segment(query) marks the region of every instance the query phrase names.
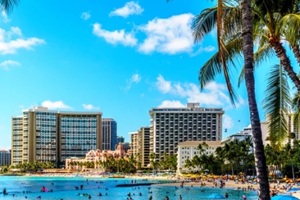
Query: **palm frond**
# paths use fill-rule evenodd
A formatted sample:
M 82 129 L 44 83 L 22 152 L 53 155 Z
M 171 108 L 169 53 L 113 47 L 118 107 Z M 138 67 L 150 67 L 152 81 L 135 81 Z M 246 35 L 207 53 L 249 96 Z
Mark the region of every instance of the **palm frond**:
M 226 66 L 234 67 L 235 69 L 237 58 L 242 55 L 241 54 L 242 45 L 242 41 L 241 37 L 235 37 L 230 42 L 229 40 L 225 46 L 227 53 L 224 58 L 226 64 L 224 69 L 223 65 L 224 66 L 222 62 L 220 61 L 219 56 L 219 52 L 217 52 L 202 66 L 200 70 L 199 75 L 200 88 L 203 89 L 207 83 L 208 83 L 213 80 L 214 80 L 215 76 L 220 73 L 223 72 L 227 86 L 227 87 L 231 101 L 234 106 L 234 103 L 237 98 L 232 85 L 230 81 L 230 71 L 228 67 Z
M 10 12 L 13 8 L 14 6 L 18 5 L 19 1 L 20 0 L 0 0 L 0 5 L 1 3 L 2 9 L 6 12 Z
M 287 119 L 289 116 L 289 112 L 291 104 L 291 101 L 289 93 L 289 87 L 286 73 L 282 69 L 281 65 L 275 65 L 271 70 L 267 82 L 268 82 L 265 94 L 266 95 L 263 101 L 263 108 L 267 114 L 269 123 L 268 127 L 269 131 L 269 137 L 272 145 L 276 145 L 275 146 L 281 149 L 283 141 L 287 138 L 288 130 Z
M 223 18 L 224 22 L 223 23 L 223 38 L 225 41 L 232 38 L 233 36 L 237 34 L 241 34 L 242 24 L 242 22 L 241 17 L 242 19 L 241 13 L 242 15 L 241 10 L 238 6 L 234 7 L 230 7 L 226 6 L 228 7 L 224 7 L 224 11 Z
M 300 116 L 299 118 L 300 114 L 300 93 L 296 93 L 293 98 L 292 101 L 292 109 L 294 117 L 294 120 L 295 122 L 299 122 L 300 120 Z M 298 124 L 300 123 L 296 123 Z
M 294 45 L 299 41 L 300 37 L 300 14 L 288 14 L 286 15 L 280 19 L 280 20 L 277 27 L 276 32 L 279 33 L 283 34 L 287 41 L 292 45 Z
M 261 64 L 266 61 L 267 61 L 267 59 L 272 57 L 275 54 L 272 48 L 269 43 L 265 43 L 262 47 L 261 45 L 254 54 L 255 65 L 257 66 Z
M 203 10 L 200 14 L 199 16 L 198 14 L 193 22 L 192 27 L 194 39 L 196 41 L 201 41 L 205 35 L 212 31 L 216 26 L 217 22 L 217 7 L 212 7 L 214 8 L 208 8 Z

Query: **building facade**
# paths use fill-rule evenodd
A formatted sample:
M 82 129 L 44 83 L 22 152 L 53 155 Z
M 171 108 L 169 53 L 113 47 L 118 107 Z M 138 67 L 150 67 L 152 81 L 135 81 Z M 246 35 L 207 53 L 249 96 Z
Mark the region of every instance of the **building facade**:
M 141 151 L 142 147 L 141 146 L 141 136 L 138 131 L 134 132 L 131 132 L 129 133 L 131 142 L 130 145 L 130 154 L 134 156 L 138 156 Z
M 222 140 L 222 144 L 232 141 L 236 140 L 241 141 L 246 140 L 248 138 L 252 140 L 252 129 L 250 124 L 249 126 L 244 128 L 238 133 L 231 135 L 226 138 Z M 266 122 L 261 122 L 260 125 L 261 125 L 261 129 L 263 145 L 266 145 L 270 143 L 268 140 L 268 123 Z
M 222 137 L 222 116 L 224 113 L 223 109 L 219 108 L 201 108 L 198 103 L 188 103 L 186 108 L 154 108 L 150 110 L 151 123 L 150 134 L 150 152 L 154 152 L 157 159 L 161 159 L 164 153 L 166 153 L 169 155 L 176 154 L 178 150 L 177 146 L 179 142 L 192 141 L 221 141 Z
M 141 135 L 141 145 L 142 153 L 141 151 L 142 156 L 141 161 L 141 166 L 144 168 L 149 168 L 150 166 L 150 158 L 149 160 L 150 154 L 150 127 L 141 127 L 139 131 L 139 132 Z
M 130 151 L 130 143 L 129 142 L 126 142 L 122 143 L 123 148 L 126 153 L 129 151 Z
M 105 150 L 115 150 L 117 144 L 117 123 L 114 119 L 110 118 L 102 118 L 102 149 Z
M 102 129 L 101 118 L 102 114 L 99 112 L 67 112 L 51 111 L 44 107 L 37 107 L 33 109 L 24 110 L 22 116 L 14 117 L 12 119 L 12 164 L 15 164 L 27 162 L 51 162 L 58 166 L 64 165 L 66 157 L 80 157 L 85 156 L 86 152 L 92 149 L 101 149 L 102 139 L 101 135 Z
M 221 141 L 185 141 L 187 142 L 182 142 L 178 144 L 177 164 L 177 172 L 181 173 L 183 172 L 198 171 L 202 169 L 196 168 L 189 168 L 185 166 L 186 161 L 188 160 L 192 160 L 195 155 L 200 156 L 200 151 L 198 147 L 200 145 L 201 145 L 203 153 L 207 155 L 209 155 L 214 154 L 216 149 L 221 146 Z
M 119 144 L 120 143 L 124 143 L 125 142 L 125 138 L 122 136 L 117 136 L 117 143 Z
M 150 127 L 142 127 L 136 132 L 132 132 L 131 135 L 131 154 L 137 159 L 140 164 L 140 167 L 145 168 L 149 168 L 150 166 L 149 155 L 150 157 Z
M 11 164 L 11 152 L 6 150 L 0 150 L 0 166 L 10 166 Z
M 80 163 L 84 163 L 89 162 L 93 163 L 92 166 L 95 169 L 101 169 L 104 171 L 99 161 L 104 162 L 110 157 L 114 157 L 112 158 L 117 159 L 123 158 L 127 156 L 125 152 L 121 143 L 119 143 L 114 151 L 108 150 L 102 150 L 102 151 L 98 149 L 96 150 L 92 150 L 88 151 L 85 155 L 85 158 L 81 158 L 73 157 L 66 159 L 65 164 L 65 168 L 68 169 L 84 170 L 87 167 L 83 165 L 80 165 Z

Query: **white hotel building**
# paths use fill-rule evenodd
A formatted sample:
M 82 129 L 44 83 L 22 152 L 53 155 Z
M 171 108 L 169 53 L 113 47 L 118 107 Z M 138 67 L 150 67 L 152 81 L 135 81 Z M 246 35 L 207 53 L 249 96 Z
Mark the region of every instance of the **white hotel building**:
M 150 151 L 155 153 L 157 159 L 161 159 L 164 154 L 165 153 L 169 155 L 176 154 L 178 149 L 178 145 L 180 142 L 191 141 L 221 141 L 222 137 L 222 116 L 224 112 L 222 108 L 203 108 L 199 107 L 199 103 L 188 103 L 186 108 L 154 108 L 150 110 L 151 123 L 150 130 Z
M 179 170 L 181 172 L 188 172 L 191 170 L 201 170 L 197 168 L 193 169 L 189 169 L 185 167 L 186 160 L 192 160 L 194 156 L 198 155 L 199 156 L 200 155 L 200 151 L 198 148 L 199 144 L 202 145 L 203 150 L 206 155 L 210 155 L 215 153 L 215 150 L 219 147 L 221 147 L 221 141 L 187 141 L 178 144 L 177 164 L 177 170 Z M 206 145 L 203 144 L 205 143 Z

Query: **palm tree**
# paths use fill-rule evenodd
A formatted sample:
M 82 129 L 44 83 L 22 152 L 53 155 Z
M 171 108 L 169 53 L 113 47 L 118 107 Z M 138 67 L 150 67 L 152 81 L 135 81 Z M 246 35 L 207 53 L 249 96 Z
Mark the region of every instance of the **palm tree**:
M 270 193 L 267 169 L 266 160 L 264 153 L 264 149 L 262 140 L 262 136 L 260 124 L 260 120 L 256 101 L 255 94 L 255 81 L 253 72 L 254 70 L 253 62 L 254 64 L 253 45 L 253 39 L 252 32 L 253 34 L 252 19 L 251 4 L 251 0 L 242 0 L 241 4 L 242 6 L 242 23 L 243 49 L 245 72 L 245 80 L 248 97 L 250 116 L 252 131 L 254 147 L 254 152 L 256 168 L 259 186 L 259 191 L 258 198 L 264 200 L 270 200 Z
M 283 166 L 282 157 L 284 161 L 286 159 L 284 158 L 283 157 L 281 152 L 282 151 L 277 148 L 275 148 L 269 144 L 268 143 L 265 147 L 265 151 L 267 163 L 271 168 L 271 171 L 273 167 L 273 171 L 274 173 L 276 178 L 276 172 L 279 168 L 282 172 L 282 164 Z
M 242 29 L 241 18 L 242 14 L 239 5 L 240 0 L 227 0 L 222 4 L 223 12 L 223 26 L 219 25 L 220 20 L 218 20 L 219 5 L 216 7 L 203 10 L 199 16 L 195 20 L 193 25 L 195 42 L 196 41 L 202 40 L 205 35 L 213 30 L 217 25 L 217 28 L 222 28 L 223 35 L 218 36 L 218 42 L 222 37 L 222 48 L 210 59 L 202 67 L 199 74 L 200 85 L 202 89 L 207 82 L 211 81 L 217 74 L 223 72 L 229 92 L 230 98 L 234 93 L 233 88 L 230 83 L 230 78 L 228 64 L 235 66 L 235 58 L 238 59 L 241 54 L 242 48 L 242 35 L 240 31 Z M 258 42 L 258 47 L 254 57 L 256 62 L 260 62 L 272 53 L 271 49 L 273 49 L 280 62 L 300 93 L 300 81 L 293 69 L 291 65 L 291 62 L 287 55 L 286 51 L 281 42 L 281 36 L 285 38 L 293 49 L 297 48 L 297 42 L 300 34 L 295 34 L 295 31 L 291 33 L 286 30 L 294 30 L 298 31 L 300 27 L 300 16 L 295 12 L 300 10 L 295 10 L 295 3 L 289 4 L 287 9 L 280 9 L 276 7 L 265 8 L 266 5 L 281 5 L 278 1 L 274 2 L 273 1 L 263 0 L 264 3 L 254 4 L 252 11 L 254 18 L 254 34 L 255 38 Z M 245 70 L 242 70 L 242 77 L 244 77 Z M 221 60 L 219 54 L 224 54 Z M 293 13 L 291 14 L 287 13 L 288 11 Z M 295 53 L 295 56 L 300 55 Z M 256 5 L 263 5 L 259 7 Z
M 202 166 L 202 164 L 200 156 L 196 155 L 192 158 L 192 160 L 191 161 L 193 166 L 195 166 L 197 170 L 204 170 Z
M 246 87 L 247 91 L 250 114 L 250 118 L 252 129 L 254 147 L 254 151 L 257 176 L 258 176 L 260 193 L 259 194 L 259 199 L 270 200 L 269 190 L 269 186 L 266 162 L 263 145 L 262 138 L 259 115 L 255 95 L 255 81 L 253 72 L 254 70 L 253 37 L 253 32 L 251 0 L 241 0 L 241 15 L 242 26 L 240 26 L 238 19 L 226 17 L 226 13 L 222 16 L 227 23 L 227 30 L 218 30 L 225 33 L 224 40 L 226 44 L 226 51 L 221 51 L 219 50 L 217 54 L 221 53 L 226 60 L 234 64 L 232 55 L 238 55 L 241 49 L 242 49 L 244 60 L 244 70 Z M 217 73 L 219 73 L 223 71 L 227 85 L 228 86 L 228 72 L 225 61 L 220 60 L 218 56 L 214 56 L 211 61 L 206 63 L 209 67 L 205 67 L 203 72 L 201 69 L 199 77 L 202 89 L 207 82 L 213 79 Z M 220 20 L 216 20 L 216 16 L 210 13 L 209 17 L 201 19 L 202 15 L 197 18 L 193 26 L 195 38 L 196 41 L 200 39 L 214 28 L 214 24 L 218 22 L 220 23 Z M 242 36 L 242 47 L 240 42 L 232 42 L 234 39 Z M 234 94 L 232 87 L 228 87 L 229 92 L 232 100 L 233 92 Z M 240 33 L 234 28 L 239 28 L 242 27 L 242 33 Z M 232 21 L 236 23 L 230 23 L 227 21 Z M 300 91 L 300 80 L 298 88 Z M 223 11 L 228 11 L 226 7 Z M 218 24 L 218 28 L 223 26 Z M 233 11 L 237 11 L 240 9 L 236 9 Z M 290 64 L 286 62 L 282 64 Z M 238 5 L 237 1 L 234 2 Z M 234 35 L 236 37 L 232 39 Z M 227 48 L 231 46 L 231 49 Z M 216 14 L 217 9 L 215 9 Z M 206 73 L 206 75 L 201 74 Z
M 247 139 L 238 142 L 239 150 L 239 162 L 240 164 L 241 162 L 244 173 L 244 175 L 247 171 L 248 166 L 251 166 L 253 161 L 253 154 L 251 153 L 253 149 L 252 140 L 250 137 L 245 138 Z
M 191 168 L 194 168 L 194 164 L 193 163 L 190 159 L 186 159 L 185 162 L 184 167 L 187 168 L 189 169 L 187 170 L 191 170 Z
M 274 50 L 276 54 L 280 61 L 280 63 L 288 74 L 294 84 L 300 93 L 300 81 L 292 67 L 291 62 L 281 41 L 282 35 L 289 42 L 291 46 L 295 48 L 296 43 L 299 39 L 299 35 L 298 30 L 300 24 L 299 15 L 294 12 L 299 12 L 299 2 L 296 0 L 289 1 L 275 0 L 264 0 L 264 3 L 258 4 L 254 7 L 254 11 L 258 13 L 259 20 L 256 21 L 258 27 L 263 34 L 262 37 L 265 37 L 268 41 L 270 45 Z M 296 29 L 296 35 L 294 31 L 289 31 L 289 29 Z M 294 53 L 297 57 L 297 53 L 295 50 Z M 283 10 L 282 7 L 286 7 Z M 265 27 L 265 29 L 261 28 Z
M 219 162 L 223 164 L 222 167 L 222 171 L 226 172 L 224 173 L 227 174 L 227 178 L 228 180 L 229 168 L 229 162 L 225 156 L 226 152 L 224 151 L 224 147 L 217 147 L 215 151 L 216 157 L 219 161 Z
M 223 153 L 224 157 L 230 165 L 231 167 L 231 174 L 234 175 L 234 167 L 232 166 L 237 166 L 239 165 L 238 161 L 238 157 L 239 149 L 238 140 L 234 140 L 227 143 L 224 146 Z

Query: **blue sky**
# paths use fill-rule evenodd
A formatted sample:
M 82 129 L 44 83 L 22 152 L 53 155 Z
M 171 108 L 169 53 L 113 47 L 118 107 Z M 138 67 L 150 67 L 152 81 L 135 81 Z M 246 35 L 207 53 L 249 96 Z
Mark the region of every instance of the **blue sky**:
M 137 130 L 142 126 L 148 126 L 150 121 L 149 110 L 155 107 L 171 107 L 184 106 L 188 102 L 199 102 L 202 107 L 220 107 L 225 109 L 223 131 L 223 138 L 235 133 L 244 127 L 249 125 L 249 116 L 246 93 L 243 85 L 239 90 L 240 100 L 235 108 L 231 106 L 223 79 L 219 76 L 215 82 L 209 83 L 204 91 L 200 91 L 198 81 L 198 71 L 201 66 L 216 50 L 216 36 L 215 32 L 208 35 L 202 42 L 194 44 L 190 27 L 195 15 L 205 8 L 213 6 L 213 2 L 193 0 L 188 1 L 176 0 L 168 2 L 164 0 L 142 1 L 122 1 L 95 0 L 61 1 L 56 0 L 32 1 L 21 0 L 20 4 L 9 14 L 1 12 L 0 29 L 0 89 L 1 93 L 0 116 L 0 148 L 9 149 L 11 142 L 11 117 L 20 115 L 22 110 L 36 106 L 46 106 L 50 109 L 65 111 L 101 111 L 105 118 L 112 117 L 118 122 L 118 135 L 123 136 L 129 141 L 128 133 Z M 260 107 L 263 94 L 264 77 L 258 72 L 257 82 L 258 102 Z M 261 110 L 261 119 L 264 120 L 264 114 Z

